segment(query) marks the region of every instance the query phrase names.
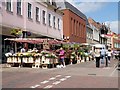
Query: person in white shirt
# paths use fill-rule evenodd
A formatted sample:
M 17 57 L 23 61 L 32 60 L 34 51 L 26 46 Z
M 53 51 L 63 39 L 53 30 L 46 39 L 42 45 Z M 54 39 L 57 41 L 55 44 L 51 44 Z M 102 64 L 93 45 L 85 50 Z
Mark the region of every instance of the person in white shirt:
M 110 62 L 110 61 L 112 54 L 111 50 L 109 49 L 107 53 L 108 59 L 109 64 Z
M 26 51 L 25 48 L 22 48 L 21 51 L 22 53 Z
M 100 66 L 100 49 L 98 48 L 96 48 L 94 53 L 96 60 L 96 67 L 99 68 Z

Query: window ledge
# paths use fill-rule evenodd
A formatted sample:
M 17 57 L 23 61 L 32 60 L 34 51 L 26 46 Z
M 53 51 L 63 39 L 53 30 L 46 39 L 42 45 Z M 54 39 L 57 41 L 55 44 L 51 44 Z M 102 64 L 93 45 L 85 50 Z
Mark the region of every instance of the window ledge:
M 40 21 L 36 20 L 36 23 L 40 24 Z
M 49 25 L 50 29 L 51 28 L 53 27 Z
M 46 24 L 44 23 L 42 24 L 46 26 Z
M 28 20 L 33 22 L 33 19 L 28 17 Z
M 7 12 L 8 13 L 13 15 L 13 11 L 6 10 Z
M 18 16 L 22 18 L 23 16 L 22 15 L 17 13 L 17 17 Z
M 55 27 L 52 28 L 57 29 Z

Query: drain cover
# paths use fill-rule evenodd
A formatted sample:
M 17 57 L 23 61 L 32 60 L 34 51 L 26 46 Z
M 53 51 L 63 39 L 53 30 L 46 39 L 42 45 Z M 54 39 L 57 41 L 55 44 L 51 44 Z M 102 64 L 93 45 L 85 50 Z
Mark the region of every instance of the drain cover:
M 90 75 L 97 75 L 95 74 L 87 74 Z

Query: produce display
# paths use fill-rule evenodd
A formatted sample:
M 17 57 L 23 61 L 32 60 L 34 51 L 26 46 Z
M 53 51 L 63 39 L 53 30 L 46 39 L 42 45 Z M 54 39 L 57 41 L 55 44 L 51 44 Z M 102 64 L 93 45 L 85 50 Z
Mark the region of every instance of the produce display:
M 32 65 L 39 64 L 41 65 L 46 64 L 54 64 L 58 63 L 58 58 L 54 53 L 49 51 L 44 50 L 39 53 L 36 51 L 30 51 L 21 53 L 21 52 L 13 54 L 9 53 L 7 53 L 5 54 L 7 58 L 7 63 L 10 64 L 16 64 L 14 63 L 23 64 L 23 63 L 30 64 L 34 64 Z

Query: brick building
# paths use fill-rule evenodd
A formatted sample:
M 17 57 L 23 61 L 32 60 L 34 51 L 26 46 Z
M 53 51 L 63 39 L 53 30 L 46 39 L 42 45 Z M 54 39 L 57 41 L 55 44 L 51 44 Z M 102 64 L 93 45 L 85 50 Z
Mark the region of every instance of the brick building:
M 67 2 L 62 3 L 64 4 L 58 4 L 62 6 L 60 6 L 62 11 L 63 11 L 64 15 L 63 16 L 63 30 L 64 40 L 66 40 L 68 42 L 81 43 L 85 43 L 86 41 L 86 25 L 87 19 L 85 15 L 72 5 L 69 3 Z

